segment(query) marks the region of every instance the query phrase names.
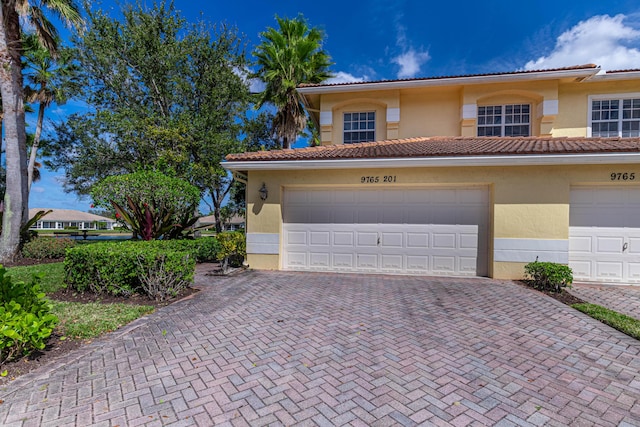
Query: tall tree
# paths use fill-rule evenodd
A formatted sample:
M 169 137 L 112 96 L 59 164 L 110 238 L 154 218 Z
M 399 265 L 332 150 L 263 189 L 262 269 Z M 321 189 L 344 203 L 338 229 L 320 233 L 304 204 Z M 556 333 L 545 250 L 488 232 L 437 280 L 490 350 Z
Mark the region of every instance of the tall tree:
M 45 114 L 45 110 L 54 102 L 58 105 L 62 105 L 67 102 L 68 97 L 79 91 L 79 85 L 77 80 L 78 68 L 73 61 L 72 50 L 67 48 L 60 49 L 56 57 L 43 47 L 35 35 L 27 35 L 24 41 L 25 75 L 28 83 L 25 87 L 26 100 L 31 103 L 38 103 L 38 111 L 35 131 L 29 153 L 28 172 L 28 189 L 31 190 L 32 182 L 36 180 L 39 164 L 36 160 L 40 143 Z
M 261 34 L 262 41 L 253 54 L 257 59 L 258 69 L 253 76 L 261 79 L 267 85 L 259 97 L 258 108 L 267 103 L 272 103 L 277 109 L 273 124 L 275 134 L 280 138 L 283 148 L 289 148 L 295 141 L 297 137 L 306 127 L 307 117 L 301 98 L 297 91 L 298 86 L 305 83 L 319 83 L 332 76 L 328 69 L 332 64 L 329 55 L 322 49 L 323 32 L 317 28 L 309 26 L 301 14 L 294 19 L 276 17 L 279 29 L 271 27 Z
M 82 100 L 91 107 L 90 113 L 73 115 L 64 123 L 57 124 L 53 147 L 53 157 L 46 165 L 65 170 L 67 189 L 86 195 L 95 182 L 107 176 L 134 172 L 141 168 L 172 171 L 201 190 L 203 200 L 218 217 L 222 203 L 229 191 L 232 180 L 220 164 L 226 154 L 247 150 L 243 130 L 251 99 L 245 75 L 246 61 L 243 40 L 233 28 L 204 23 L 188 24 L 170 2 L 159 2 L 148 10 L 140 6 L 124 6 L 122 20 L 116 20 L 99 10 L 88 11 L 88 30 L 74 40 L 83 81 Z
M 0 237 L 0 262 L 5 262 L 13 259 L 18 252 L 20 241 L 20 227 L 28 218 L 28 190 L 26 138 L 21 55 L 22 48 L 21 35 L 21 23 L 25 23 L 25 32 L 32 31 L 38 36 L 44 46 L 54 54 L 57 49 L 56 41 L 57 31 L 45 15 L 46 9 L 69 25 L 79 25 L 81 21 L 80 11 L 73 0 L 40 0 L 35 2 L 27 0 L 2 0 L 0 11 L 0 85 L 0 92 L 3 102 L 3 118 L 6 146 L 5 160 L 6 164 L 6 185 L 2 233 Z

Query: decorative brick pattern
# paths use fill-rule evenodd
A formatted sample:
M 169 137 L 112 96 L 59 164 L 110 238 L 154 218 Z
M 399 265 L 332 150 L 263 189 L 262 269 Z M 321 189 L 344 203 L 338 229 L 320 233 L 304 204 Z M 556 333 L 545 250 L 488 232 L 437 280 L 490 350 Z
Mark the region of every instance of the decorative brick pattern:
M 523 426 L 580 424 L 606 426 L 640 424 L 640 343 L 547 297 L 512 283 L 481 279 L 467 279 L 281 272 L 249 272 L 228 278 L 197 276 L 198 283 L 204 290 L 192 298 L 166 307 L 42 370 L 19 379 L 0 390 L 0 425 L 113 425 L 127 426 L 252 425 L 486 425 Z
M 574 284 L 569 292 L 579 298 L 590 303 L 597 304 L 627 315 L 636 319 L 640 319 L 640 286 L 597 285 L 593 284 Z

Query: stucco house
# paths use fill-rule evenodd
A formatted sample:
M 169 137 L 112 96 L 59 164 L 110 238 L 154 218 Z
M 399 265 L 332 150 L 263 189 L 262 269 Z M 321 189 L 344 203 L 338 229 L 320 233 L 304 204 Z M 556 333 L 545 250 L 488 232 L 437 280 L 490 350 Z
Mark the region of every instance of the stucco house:
M 607 71 L 591 64 L 557 69 L 354 83 L 306 85 L 298 89 L 321 132 L 321 147 L 228 155 L 224 166 L 247 184 L 247 251 L 249 266 L 260 269 L 474 276 L 508 279 L 522 278 L 524 265 L 537 259 L 567 264 L 573 269 L 575 280 L 615 283 L 640 283 L 640 70 Z
M 114 219 L 76 210 L 64 209 L 52 209 L 52 211 L 37 221 L 30 229 L 37 230 L 62 230 L 66 227 L 76 227 L 80 230 L 112 230 L 117 223 Z M 28 217 L 33 218 L 37 212 L 51 210 L 46 208 L 30 208 Z
M 235 231 L 244 230 L 245 224 L 245 220 L 242 216 L 235 215 L 227 221 L 222 223 L 223 231 Z M 207 226 L 215 228 L 215 215 L 207 215 L 199 218 L 196 224 L 197 227 L 203 226 Z

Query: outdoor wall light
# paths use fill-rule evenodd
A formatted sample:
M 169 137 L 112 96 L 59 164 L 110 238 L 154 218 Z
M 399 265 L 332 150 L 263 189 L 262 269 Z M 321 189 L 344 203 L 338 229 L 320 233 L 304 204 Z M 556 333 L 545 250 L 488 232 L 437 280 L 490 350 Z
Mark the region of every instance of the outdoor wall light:
M 267 190 L 266 185 L 263 181 L 262 187 L 259 190 L 261 200 L 266 200 L 268 196 L 268 188 Z

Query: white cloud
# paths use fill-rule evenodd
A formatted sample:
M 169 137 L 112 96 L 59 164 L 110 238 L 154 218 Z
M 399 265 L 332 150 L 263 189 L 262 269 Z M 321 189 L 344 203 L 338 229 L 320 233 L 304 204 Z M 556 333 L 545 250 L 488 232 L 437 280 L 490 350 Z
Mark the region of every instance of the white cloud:
M 400 70 L 398 71 L 397 75 L 398 79 L 415 77 L 420 71 L 423 64 L 427 62 L 430 58 L 428 51 L 415 51 L 413 48 L 404 53 L 393 58 L 392 61 L 400 66 Z
M 31 191 L 31 192 L 40 193 L 44 193 L 45 191 L 46 190 L 42 187 L 36 186 L 32 186 Z
M 328 79 L 323 82 L 325 84 L 332 84 L 347 83 L 362 82 L 369 79 L 366 77 L 368 76 L 358 77 L 346 72 L 340 71 L 335 73 L 333 77 Z
M 599 65 L 606 70 L 637 68 L 640 66 L 640 29 L 624 23 L 627 16 L 620 14 L 613 17 L 606 15 L 598 15 L 579 23 L 559 36 L 553 50 L 549 55 L 527 62 L 524 68 L 527 70 L 553 68 L 592 63 Z
M 401 67 L 400 68 L 397 74 L 398 79 L 407 78 L 414 78 L 421 70 L 421 66 L 429 60 L 430 56 L 427 50 L 422 49 L 418 50 L 414 49 L 407 37 L 406 33 L 406 29 L 402 24 L 397 24 L 396 27 L 397 34 L 396 39 L 396 45 L 400 48 L 403 53 L 399 54 L 390 60 Z

